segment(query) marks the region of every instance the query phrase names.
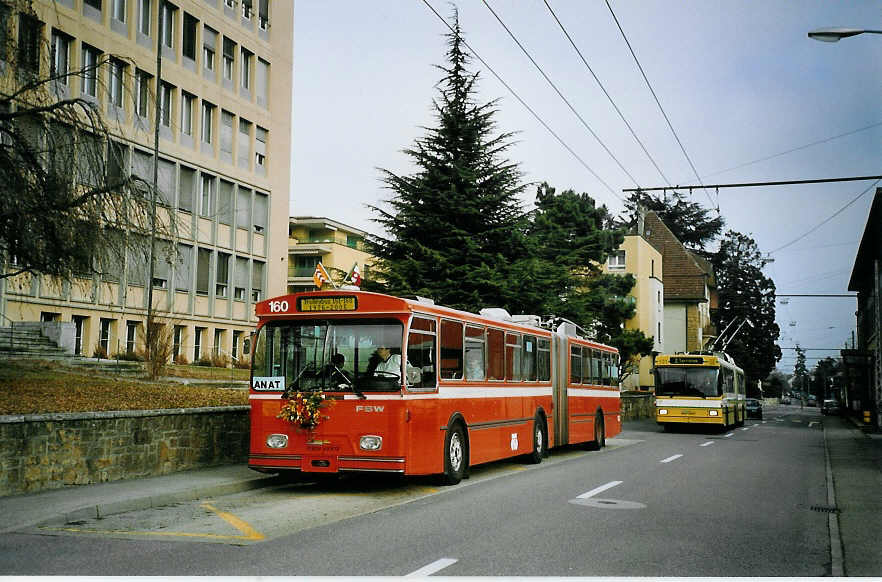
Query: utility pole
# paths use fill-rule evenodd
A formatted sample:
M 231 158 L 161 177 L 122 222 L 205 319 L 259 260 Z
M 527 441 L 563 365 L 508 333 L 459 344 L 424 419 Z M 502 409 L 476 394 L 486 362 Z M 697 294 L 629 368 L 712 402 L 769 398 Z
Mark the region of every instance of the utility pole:
M 151 219 L 149 265 L 147 281 L 148 290 L 147 295 L 147 312 L 145 328 L 147 360 L 151 362 L 153 355 L 154 331 L 152 323 L 153 313 L 153 282 L 155 266 L 155 252 L 156 240 L 155 236 L 156 222 L 156 194 L 158 187 L 158 167 L 159 141 L 161 117 L 161 71 L 163 36 L 163 16 L 164 0 L 159 0 L 157 8 L 157 38 L 154 113 L 154 130 L 153 169 L 151 199 Z

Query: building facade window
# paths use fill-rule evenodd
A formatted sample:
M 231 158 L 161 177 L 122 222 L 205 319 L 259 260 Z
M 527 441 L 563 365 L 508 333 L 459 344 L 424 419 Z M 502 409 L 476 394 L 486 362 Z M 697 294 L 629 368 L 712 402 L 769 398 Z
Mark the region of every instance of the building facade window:
M 37 19 L 25 14 L 19 14 L 18 41 L 17 52 L 19 68 L 24 72 L 34 74 L 39 73 L 40 59 L 40 41 L 42 33 L 42 23 Z
M 207 218 L 212 218 L 214 214 L 215 186 L 215 177 L 207 174 L 201 174 L 201 186 L 200 205 L 199 212 L 200 216 Z
M 196 60 L 196 49 L 197 43 L 196 39 L 197 33 L 198 19 L 185 12 L 183 18 L 183 41 L 182 52 L 183 56 L 194 61 Z
M 240 64 L 241 70 L 241 86 L 243 89 L 250 90 L 251 84 L 251 65 L 253 57 L 253 53 L 242 47 L 241 52 L 241 60 Z
M 181 96 L 181 132 L 186 135 L 191 136 L 193 133 L 192 129 L 193 111 L 195 100 L 195 96 L 186 92 L 182 91 Z
M 162 34 L 162 45 L 170 49 L 174 49 L 175 25 L 175 16 L 178 8 L 168 2 L 161 2 Z
M 174 86 L 164 82 L 161 84 L 160 105 L 160 122 L 162 126 L 169 128 L 171 127 L 171 119 L 173 104 Z
M 227 37 L 223 37 L 223 76 L 224 80 L 232 81 L 233 77 L 236 43 Z
M 202 141 L 206 144 L 212 144 L 213 136 L 212 131 L 213 127 L 215 106 L 203 100 L 202 107 L 201 127 L 202 131 Z
M 218 32 L 207 26 L 203 26 L 203 66 L 206 71 L 214 71 L 215 65 L 215 57 L 217 36 Z
M 138 31 L 145 36 L 150 36 L 151 26 L 151 0 L 138 0 Z
M 110 76 L 109 99 L 112 105 L 119 107 L 123 107 L 124 77 L 125 79 L 126 63 L 117 59 L 110 59 Z
M 112 18 L 120 22 L 126 22 L 126 0 L 111 0 L 112 3 L 111 8 L 111 14 Z
M 257 126 L 255 136 L 255 170 L 265 170 L 266 164 L 266 153 L 268 137 L 268 131 L 260 126 Z
M 136 72 L 136 111 L 139 116 L 146 118 L 149 113 L 149 105 L 151 100 L 150 93 L 150 84 L 153 76 L 139 69 Z
M 625 260 L 625 254 L 626 254 L 624 250 L 618 250 L 609 254 L 607 261 L 608 268 L 611 270 L 621 271 L 625 270 L 626 265 Z
M 50 75 L 57 78 L 55 82 L 68 85 L 69 61 L 71 38 L 65 34 L 53 28 L 51 40 L 51 66 Z
M 216 274 L 216 284 L 215 295 L 220 298 L 226 298 L 228 293 L 229 281 L 229 269 L 231 254 L 219 252 L 218 256 Z
M 97 69 L 101 54 L 99 50 L 83 43 L 82 48 L 82 66 L 83 70 L 82 81 L 82 93 L 93 98 L 97 98 Z

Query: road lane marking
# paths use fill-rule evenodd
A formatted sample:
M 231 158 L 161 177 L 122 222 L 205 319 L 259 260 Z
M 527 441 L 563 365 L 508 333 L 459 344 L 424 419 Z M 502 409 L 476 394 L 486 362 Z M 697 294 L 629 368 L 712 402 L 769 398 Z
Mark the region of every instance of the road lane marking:
M 750 427 L 745 427 L 741 428 L 742 431 L 746 431 L 750 429 Z
M 673 461 L 683 456 L 682 454 L 676 454 L 660 461 L 658 462 L 663 463 L 668 463 Z
M 729 434 L 724 435 L 724 438 L 729 438 L 733 436 L 734 436 L 734 432 L 727 433 Z
M 249 524 L 232 514 L 218 510 L 218 509 L 207 503 L 203 503 L 201 507 L 213 512 L 242 533 L 244 539 L 253 540 L 262 540 L 266 537 L 252 528 Z
M 457 562 L 457 559 L 447 558 L 442 558 L 415 571 L 404 576 L 407 577 L 419 577 L 428 576 L 445 568 Z
M 265 536 L 252 528 L 249 524 L 230 513 L 221 511 L 207 503 L 202 503 L 201 507 L 210 511 L 218 516 L 242 533 L 242 535 L 228 535 L 207 533 L 143 531 L 123 530 L 112 529 L 108 530 L 71 527 L 40 527 L 40 529 L 51 531 L 61 531 L 73 533 L 116 535 L 200 538 L 219 540 L 233 540 L 256 541 L 264 540 Z
M 713 444 L 713 441 L 708 441 L 700 445 L 701 447 L 705 447 L 709 446 Z
M 810 421 L 808 425 L 809 428 L 813 427 L 813 425 L 817 424 L 821 424 L 817 421 Z
M 618 485 L 622 483 L 622 481 L 613 481 L 598 487 L 587 492 L 577 496 L 577 499 L 587 499 L 597 494 L 607 490 Z

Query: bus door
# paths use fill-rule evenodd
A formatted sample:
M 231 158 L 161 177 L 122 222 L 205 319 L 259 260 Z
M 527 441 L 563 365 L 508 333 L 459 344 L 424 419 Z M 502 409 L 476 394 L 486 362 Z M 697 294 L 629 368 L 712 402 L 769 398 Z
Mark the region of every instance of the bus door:
M 552 342 L 552 389 L 554 413 L 554 438 L 553 447 L 569 443 L 569 435 L 567 386 L 569 375 L 568 371 L 569 353 L 566 337 L 555 333 L 551 336 Z
M 444 433 L 438 430 L 439 424 L 448 420 L 438 418 L 437 398 L 419 398 L 407 400 L 405 416 L 408 472 L 441 472 L 433 463 L 441 457 L 443 442 L 438 443 L 439 439 L 443 439 Z M 407 339 L 406 358 L 407 379 L 406 390 L 408 394 L 437 394 L 438 389 L 437 342 L 437 321 L 433 318 L 415 315 L 411 321 Z

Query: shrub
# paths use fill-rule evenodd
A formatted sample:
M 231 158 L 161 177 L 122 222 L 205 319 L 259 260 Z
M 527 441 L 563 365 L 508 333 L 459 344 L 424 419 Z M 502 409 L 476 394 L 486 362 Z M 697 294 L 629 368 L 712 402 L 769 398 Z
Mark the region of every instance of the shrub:
M 108 359 L 108 355 L 106 351 L 102 347 L 98 346 L 97 346 L 94 351 L 92 357 L 100 359 Z
M 233 367 L 240 369 L 249 369 L 251 364 L 250 363 L 250 358 L 246 357 L 241 358 L 233 361 Z
M 195 365 L 199 366 L 208 367 L 212 367 L 213 364 L 211 358 L 207 356 L 202 356 L 200 359 L 195 362 Z
M 178 354 L 174 359 L 174 363 L 178 365 L 188 365 L 189 361 L 186 356 L 182 354 Z
M 212 366 L 221 368 L 225 368 L 229 367 L 230 361 L 229 355 L 221 354 L 216 354 L 211 357 Z

